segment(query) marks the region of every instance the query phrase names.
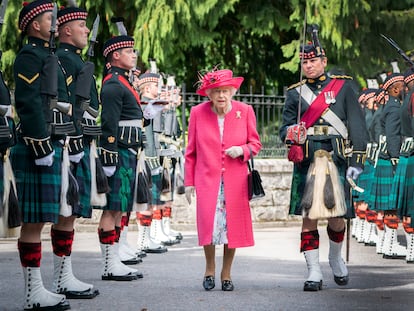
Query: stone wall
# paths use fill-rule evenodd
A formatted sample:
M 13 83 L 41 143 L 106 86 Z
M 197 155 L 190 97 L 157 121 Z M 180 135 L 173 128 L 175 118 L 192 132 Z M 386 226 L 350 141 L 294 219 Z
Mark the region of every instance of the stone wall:
M 295 221 L 301 218 L 288 216 L 289 207 L 290 191 L 293 164 L 285 159 L 255 159 L 255 168 L 260 172 L 264 188 L 266 193 L 265 197 L 251 202 L 253 222 Z M 195 222 L 195 203 L 188 205 L 185 199 L 184 195 L 176 196 L 173 208 L 173 223 L 191 224 Z

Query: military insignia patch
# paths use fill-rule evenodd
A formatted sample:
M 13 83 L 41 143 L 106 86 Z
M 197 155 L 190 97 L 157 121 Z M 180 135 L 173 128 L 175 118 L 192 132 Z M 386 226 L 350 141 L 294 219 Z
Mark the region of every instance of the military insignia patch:
M 38 73 L 36 73 L 31 79 L 27 77 L 20 73 L 19 72 L 18 77 L 23 80 L 29 84 L 31 84 L 41 75 Z
M 73 82 L 73 77 L 71 74 L 68 78 L 67 76 L 66 83 L 68 86 Z
M 109 136 L 107 140 L 108 140 L 109 143 L 114 143 L 115 141 L 115 137 L 113 136 Z

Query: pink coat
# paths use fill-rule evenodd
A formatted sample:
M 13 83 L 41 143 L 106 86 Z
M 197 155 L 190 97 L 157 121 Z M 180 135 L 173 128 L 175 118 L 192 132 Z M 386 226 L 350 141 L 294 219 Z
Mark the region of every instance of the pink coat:
M 229 249 L 254 245 L 251 215 L 248 197 L 247 180 L 248 169 L 247 162 L 250 157 L 249 146 L 255 156 L 260 151 L 261 145 L 256 126 L 256 117 L 252 107 L 241 102 L 232 101 L 232 110 L 225 115 L 223 141 L 220 141 L 220 136 L 217 116 L 211 109 L 212 102 L 208 101 L 191 108 L 188 131 L 188 143 L 185 155 L 185 186 L 195 186 L 197 201 L 197 225 L 199 245 L 211 245 L 216 204 L 221 176 L 223 175 L 227 218 L 228 242 Z M 225 150 L 232 146 L 242 146 L 244 156 L 234 159 L 225 154 Z

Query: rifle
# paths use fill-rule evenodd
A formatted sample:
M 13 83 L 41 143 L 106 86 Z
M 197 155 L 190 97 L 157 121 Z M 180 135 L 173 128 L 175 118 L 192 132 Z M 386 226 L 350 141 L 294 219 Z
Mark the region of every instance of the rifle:
M 49 54 L 45 60 L 44 65 L 42 69 L 41 80 L 41 94 L 46 96 L 47 100 L 47 104 L 44 108 L 45 116 L 49 115 L 51 109 L 57 109 L 62 112 L 67 114 L 71 113 L 70 108 L 58 106 L 57 98 L 58 94 L 58 75 L 57 77 L 58 69 L 58 58 L 55 54 L 56 48 L 55 35 L 56 31 L 57 9 L 56 3 L 55 2 L 52 12 L 52 20 L 50 29 L 49 44 Z
M 414 63 L 412 59 L 405 54 L 405 53 L 392 38 L 390 38 L 382 34 L 379 34 L 392 46 L 393 46 L 406 62 L 412 67 L 414 67 Z
M 87 53 L 88 57 L 88 61 L 85 62 L 83 68 L 79 73 L 77 78 L 76 87 L 76 98 L 78 102 L 82 112 L 86 111 L 92 115 L 95 119 L 98 116 L 99 112 L 90 106 L 90 95 L 92 84 L 94 77 L 94 73 L 95 67 L 93 62 L 89 61 L 94 55 L 94 47 L 96 43 L 96 39 L 99 27 L 100 20 L 100 16 L 98 14 L 93 24 L 89 45 Z M 79 119 L 83 116 L 79 115 L 77 119 Z

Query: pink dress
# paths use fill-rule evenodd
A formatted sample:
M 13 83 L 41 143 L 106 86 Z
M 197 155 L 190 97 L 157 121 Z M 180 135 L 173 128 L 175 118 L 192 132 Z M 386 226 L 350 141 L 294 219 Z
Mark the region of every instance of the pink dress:
M 232 101 L 232 109 L 225 115 L 223 135 L 221 140 L 217 116 L 211 109 L 212 102 L 208 101 L 193 107 L 190 114 L 188 140 L 185 156 L 185 186 L 195 186 L 197 199 L 197 225 L 199 245 L 211 245 L 212 241 L 217 202 L 221 180 L 223 180 L 225 199 L 227 237 L 229 249 L 254 245 L 252 225 L 247 186 L 247 162 L 250 156 L 249 146 L 255 156 L 260 151 L 261 145 L 256 127 L 256 118 L 252 107 L 241 102 Z M 224 151 L 231 146 L 242 146 L 244 156 L 234 159 L 226 155 Z

